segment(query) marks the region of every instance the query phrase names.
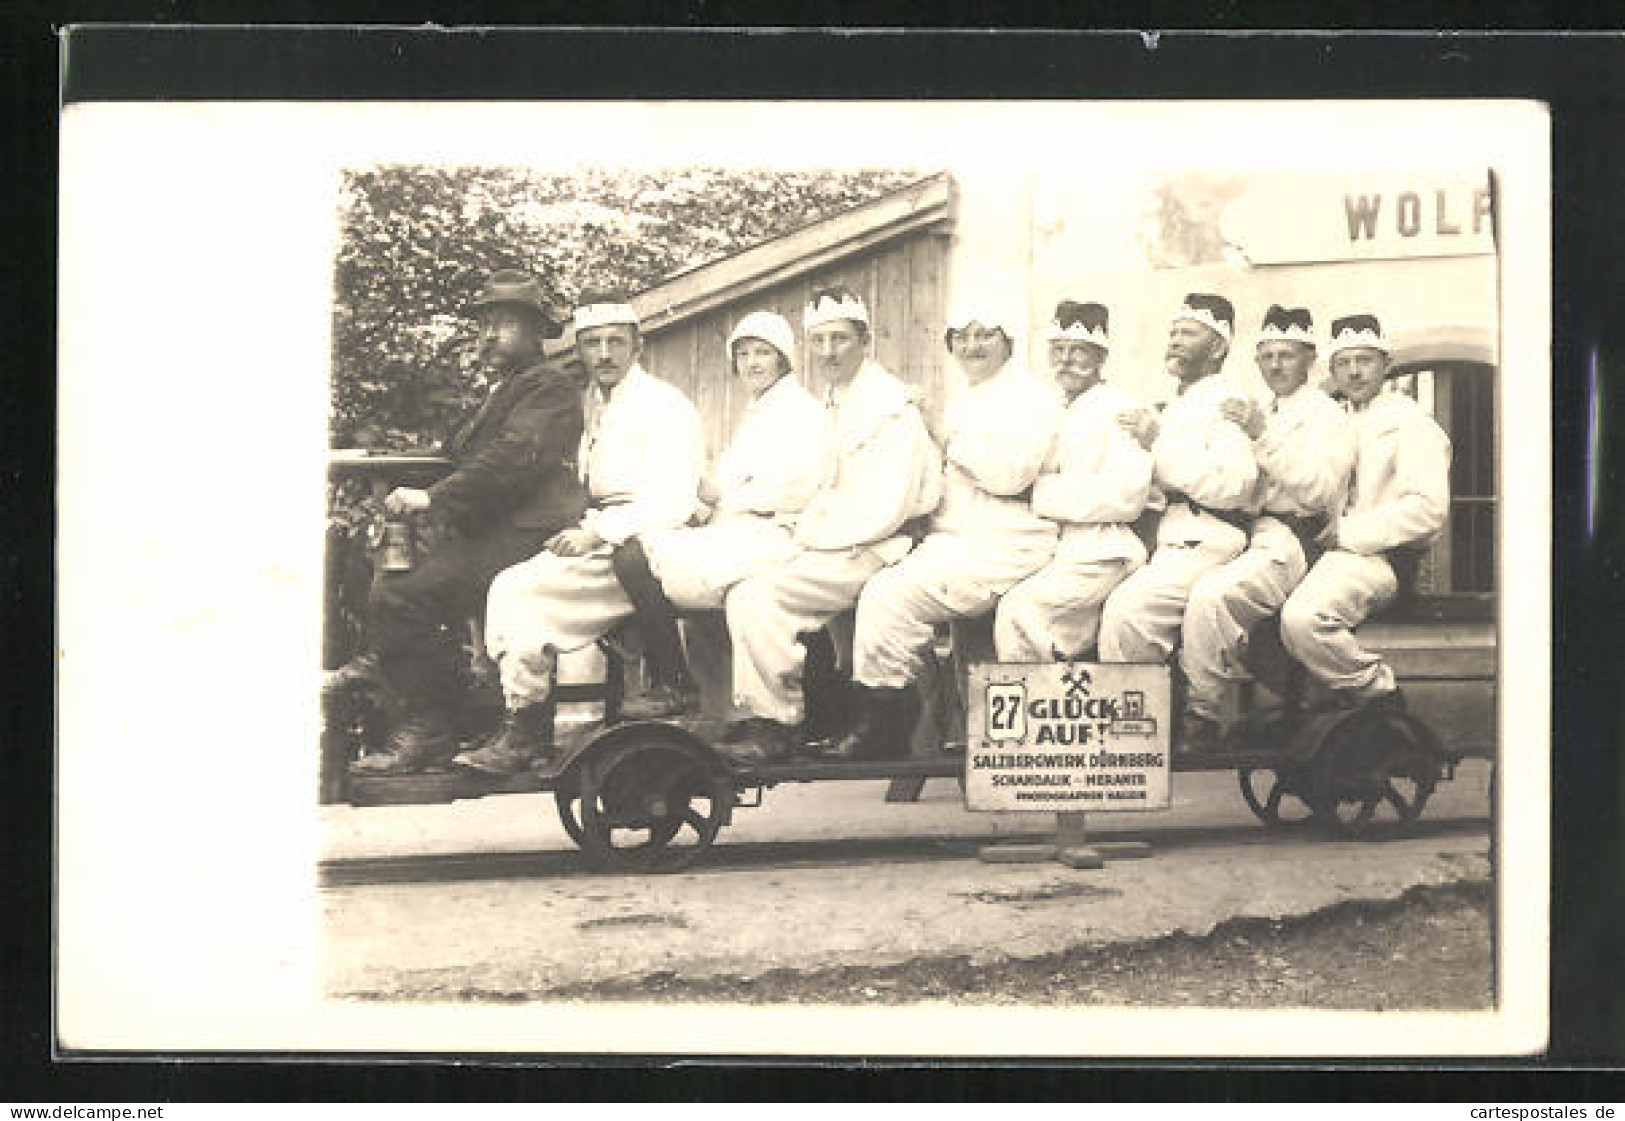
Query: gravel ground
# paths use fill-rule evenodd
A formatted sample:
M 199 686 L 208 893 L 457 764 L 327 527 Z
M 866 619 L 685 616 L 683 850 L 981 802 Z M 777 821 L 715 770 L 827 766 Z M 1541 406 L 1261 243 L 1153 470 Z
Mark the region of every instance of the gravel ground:
M 881 968 L 846 967 L 812 971 L 777 970 L 752 978 L 682 979 L 671 973 L 656 973 L 635 981 L 579 985 L 535 995 L 558 999 L 901 1004 L 919 1000 L 1022 1004 L 1278 1008 L 1474 1010 L 1492 1006 L 1491 886 L 1483 881 L 1413 888 L 1393 901 L 1342 903 L 1307 916 L 1283 920 L 1241 919 L 1226 921 L 1202 938 L 1176 935 L 1139 943 L 1076 948 L 1060 954 L 974 966 L 963 958 L 919 960 Z

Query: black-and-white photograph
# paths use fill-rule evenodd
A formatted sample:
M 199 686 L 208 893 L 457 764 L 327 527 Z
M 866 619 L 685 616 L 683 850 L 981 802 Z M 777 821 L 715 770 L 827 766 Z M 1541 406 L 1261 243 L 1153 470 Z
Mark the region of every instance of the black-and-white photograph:
M 268 522 L 230 530 L 248 548 L 282 541 L 260 610 L 288 713 L 237 713 L 226 741 L 277 757 L 288 778 L 238 789 L 299 839 L 251 846 L 295 906 L 277 963 L 217 1021 L 149 1023 L 154 1043 L 340 1049 L 897 1054 L 1475 1054 L 1537 1049 L 1545 1037 L 1545 429 L 1507 421 L 1545 409 L 1548 192 L 1543 114 L 1519 103 L 737 103 L 407 106 L 83 107 L 64 118 L 65 307 L 102 310 L 93 268 L 119 208 L 73 207 L 143 151 L 188 160 L 229 136 L 288 178 L 211 207 L 258 206 L 286 187 L 287 259 L 248 263 L 242 298 L 298 285 L 297 314 L 259 328 L 299 354 L 298 388 L 236 401 L 302 433 L 298 443 L 203 465 L 265 488 Z M 110 887 L 88 861 L 96 807 L 118 784 L 82 750 L 117 709 L 92 705 L 65 663 L 62 989 L 69 1043 L 141 1045 L 129 979 L 108 986 L 98 934 L 76 923 Z M 65 533 L 115 500 L 73 458 L 102 426 L 131 422 L 100 377 L 115 325 L 64 343 Z M 190 275 L 187 290 L 237 282 Z

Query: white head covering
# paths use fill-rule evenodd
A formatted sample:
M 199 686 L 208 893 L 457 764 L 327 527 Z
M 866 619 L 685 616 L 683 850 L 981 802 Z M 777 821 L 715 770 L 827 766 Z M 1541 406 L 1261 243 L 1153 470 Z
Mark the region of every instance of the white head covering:
M 1328 361 L 1342 350 L 1367 347 L 1377 349 L 1387 354 L 1391 353 L 1392 348 L 1377 317 L 1369 314 L 1356 314 L 1340 318 L 1332 322 Z
M 860 323 L 867 327 L 869 323 L 869 313 L 862 300 L 854 296 L 837 301 L 826 295 L 815 304 L 810 303 L 805 307 L 803 317 L 803 327 L 808 330 L 832 321 L 844 319 Z
M 1027 326 L 1027 317 L 1019 301 L 1004 290 L 989 286 L 980 290 L 964 293 L 950 308 L 946 322 L 947 330 L 963 330 L 972 322 L 980 323 L 984 328 L 1000 328 L 1013 341 Z
M 628 325 L 636 327 L 640 324 L 635 311 L 629 303 L 620 302 L 616 303 L 596 303 L 586 304 L 576 307 L 573 314 L 573 328 L 578 332 L 592 328 L 613 325 Z
M 784 317 L 771 311 L 760 310 L 751 312 L 743 317 L 728 336 L 726 350 L 731 356 L 735 343 L 743 339 L 750 338 L 767 342 L 778 350 L 784 357 L 787 363 L 793 366 L 795 361 L 796 344 L 791 326 Z

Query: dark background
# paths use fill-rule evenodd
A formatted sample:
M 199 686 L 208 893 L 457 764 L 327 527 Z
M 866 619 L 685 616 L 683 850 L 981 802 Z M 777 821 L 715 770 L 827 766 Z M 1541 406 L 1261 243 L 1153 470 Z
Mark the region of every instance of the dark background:
M 542 1098 L 1153 1099 L 1188 1099 L 1622 1100 L 1618 1075 L 1556 1067 L 1618 1065 L 1625 1057 L 1625 833 L 1618 810 L 1625 786 L 1618 745 L 1625 712 L 1619 620 L 1625 607 L 1625 361 L 1625 316 L 1620 315 L 1625 203 L 1625 40 L 1612 36 L 1369 34 L 1280 37 L 1164 32 L 1151 50 L 1139 35 L 869 33 L 865 35 L 577 32 L 363 29 L 93 28 L 54 39 L 51 20 L 222 18 L 227 5 L 84 4 L 69 12 L 23 4 L 0 42 L 0 78 L 8 92 L 5 233 L 5 376 L 0 377 L 0 626 L 8 656 L 0 721 L 0 918 L 0 1100 L 49 1101 Z M 1188 1064 L 957 1066 L 915 1071 L 822 1064 L 781 1069 L 645 1059 L 638 1079 L 591 1057 L 503 1070 L 433 1062 L 408 1068 L 357 1064 L 121 1061 L 54 1063 L 50 1060 L 52 680 L 52 623 L 52 569 L 55 163 L 58 45 L 66 43 L 61 93 L 67 99 L 623 98 L 627 97 L 1042 98 L 1496 97 L 1541 99 L 1551 104 L 1554 165 L 1553 517 L 1553 1019 L 1550 1057 L 1445 1069 L 1413 1062 L 1358 1073 L 1297 1063 L 1236 1069 Z M 288 3 L 243 18 L 445 20 L 427 6 Z M 1049 22 L 1079 14 L 1056 6 L 1045 16 L 981 5 L 936 8 L 937 19 Z M 1589 382 L 1594 362 L 1600 387 L 1595 526 L 1587 528 Z M 910 18 L 904 5 L 829 4 L 813 13 L 819 23 Z M 688 3 L 674 14 L 691 25 L 753 18 L 739 6 Z M 1317 8 L 1317 20 L 1372 25 L 1386 13 L 1361 4 Z M 1156 14 L 1171 25 L 1241 17 L 1232 4 Z M 503 14 L 487 4 L 481 18 L 581 19 L 549 4 Z M 1248 9 L 1251 19 L 1305 27 L 1302 14 L 1279 5 Z M 1529 26 L 1555 13 L 1546 5 L 1504 6 L 1497 15 Z M 606 8 L 597 18 L 654 19 L 653 12 Z M 1601 5 L 1566 17 L 1607 18 Z

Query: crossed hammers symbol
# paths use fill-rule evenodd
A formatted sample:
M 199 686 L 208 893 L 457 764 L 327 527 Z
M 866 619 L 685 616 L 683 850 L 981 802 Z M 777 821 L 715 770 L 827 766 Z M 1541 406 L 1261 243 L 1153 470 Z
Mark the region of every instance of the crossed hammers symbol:
M 1061 678 L 1067 687 L 1067 696 L 1071 697 L 1078 694 L 1087 696 L 1089 692 L 1088 686 L 1092 683 L 1092 676 L 1088 670 L 1069 663 L 1062 673 Z

